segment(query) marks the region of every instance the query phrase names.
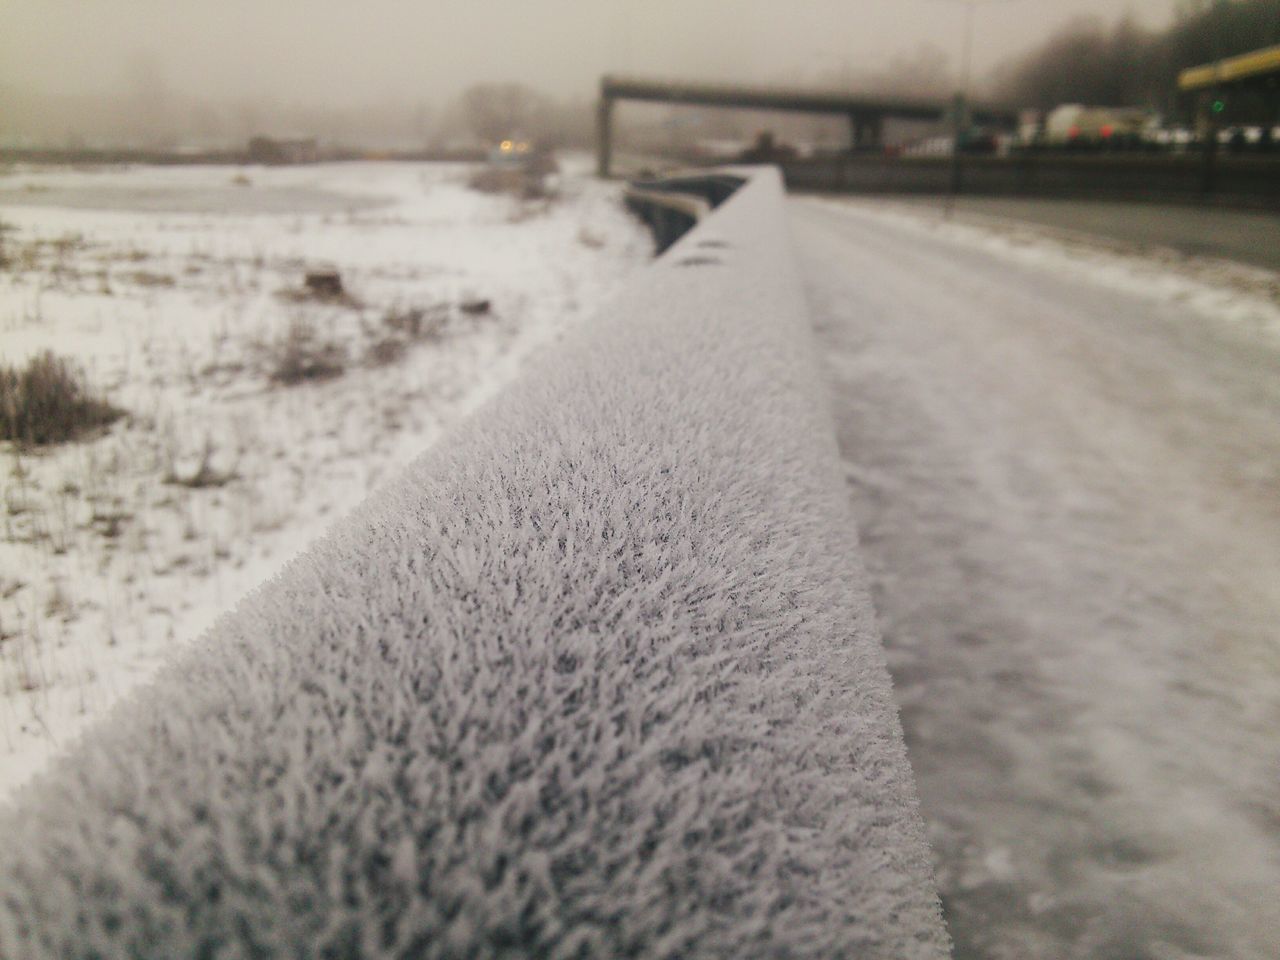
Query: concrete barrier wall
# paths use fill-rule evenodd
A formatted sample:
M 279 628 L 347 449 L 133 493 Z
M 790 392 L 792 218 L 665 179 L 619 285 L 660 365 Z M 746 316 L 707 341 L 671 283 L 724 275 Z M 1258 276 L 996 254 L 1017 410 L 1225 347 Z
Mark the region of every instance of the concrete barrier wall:
M 528 368 L 521 380 L 227 616 L 149 688 L 130 699 L 0 817 L 0 957 L 782 957 L 938 958 L 948 953 L 895 708 L 863 576 L 775 171 L 762 170 L 682 239 L 610 307 Z
M 1032 196 L 1079 199 L 1148 200 L 1166 202 L 1203 202 L 1263 209 L 1280 209 L 1280 158 L 1218 157 L 1210 193 L 1205 194 L 1203 159 L 1197 156 L 1110 155 L 1086 156 L 1029 154 L 1006 158 L 976 156 L 963 158 L 962 192 L 972 195 L 999 196 Z M 788 186 L 792 189 L 865 193 L 942 194 L 950 189 L 951 159 L 946 157 L 889 157 L 857 155 L 786 161 L 783 167 Z

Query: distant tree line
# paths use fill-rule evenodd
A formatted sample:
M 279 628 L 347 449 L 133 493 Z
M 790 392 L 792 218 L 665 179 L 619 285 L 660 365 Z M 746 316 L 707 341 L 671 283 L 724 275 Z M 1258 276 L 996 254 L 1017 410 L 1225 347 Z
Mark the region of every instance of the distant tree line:
M 481 142 L 491 145 L 506 138 L 517 137 L 532 140 L 545 147 L 587 147 L 594 141 L 594 111 L 590 101 L 557 101 L 524 84 L 513 82 L 476 83 L 465 90 L 446 111 L 439 124 L 441 131 L 471 135 Z
M 1008 102 L 1046 110 L 1063 103 L 1147 107 L 1171 116 L 1186 108 L 1177 95 L 1177 77 L 1181 70 L 1280 43 L 1280 0 L 1181 0 L 1172 26 L 1162 31 L 1145 30 L 1127 15 L 1110 27 L 1095 18 L 1072 21 L 1035 50 L 998 71 L 992 93 Z

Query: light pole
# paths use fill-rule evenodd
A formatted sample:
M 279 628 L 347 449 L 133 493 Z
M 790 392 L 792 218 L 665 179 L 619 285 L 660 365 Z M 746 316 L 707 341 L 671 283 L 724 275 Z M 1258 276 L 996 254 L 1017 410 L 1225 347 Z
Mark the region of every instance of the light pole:
M 960 193 L 962 186 L 961 138 L 967 127 L 969 86 L 971 81 L 973 40 L 975 15 L 978 7 L 992 4 L 1017 2 L 1017 0 L 935 0 L 935 2 L 961 3 L 964 8 L 964 24 L 962 36 L 961 65 L 959 84 L 953 103 L 953 145 L 951 158 L 950 183 L 946 213 L 950 218 L 955 196 Z
M 1205 140 L 1204 144 L 1201 180 L 1201 195 L 1206 198 L 1213 192 L 1216 175 L 1220 113 L 1225 110 L 1222 87 L 1222 62 L 1224 55 L 1224 42 L 1220 7 L 1216 4 L 1209 9 L 1214 60 L 1214 84 L 1209 90 L 1207 102 L 1201 93 L 1201 110 L 1204 117 L 1203 123 Z
M 964 5 L 965 11 L 960 83 L 953 107 L 953 143 L 950 179 L 950 197 L 954 198 L 960 193 L 962 186 L 962 171 L 961 156 L 962 136 L 967 129 L 968 95 L 971 76 L 973 31 L 973 27 L 978 0 L 965 0 Z M 950 215 L 953 198 L 948 205 L 948 215 Z

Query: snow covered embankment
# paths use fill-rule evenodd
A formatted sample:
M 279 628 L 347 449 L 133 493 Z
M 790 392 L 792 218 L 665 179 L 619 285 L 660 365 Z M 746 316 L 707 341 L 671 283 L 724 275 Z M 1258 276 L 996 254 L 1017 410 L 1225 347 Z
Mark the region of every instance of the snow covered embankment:
M 947 953 L 909 773 L 874 620 L 855 555 L 854 529 L 788 240 L 778 176 L 765 170 L 682 241 L 594 323 L 584 325 L 475 416 L 251 597 L 20 799 L 0 827 L 23 840 L 0 851 L 0 953 L 38 958 L 82 954 L 192 957 L 218 948 L 251 954 L 402 956 L 779 956 L 940 957 Z
M 17 168 L 0 174 L 0 366 L 19 365 L 48 349 L 82 369 L 90 386 L 129 414 L 107 431 L 66 444 L 32 449 L 0 444 L 0 804 L 227 610 L 514 378 L 525 358 L 593 315 L 624 278 L 646 266 L 650 246 L 642 228 L 620 207 L 616 188 L 589 178 L 590 159 L 569 156 L 555 201 L 470 190 L 470 168 L 452 164 L 349 163 L 229 170 L 223 167 Z M 306 271 L 340 269 L 343 296 L 314 295 L 303 285 Z

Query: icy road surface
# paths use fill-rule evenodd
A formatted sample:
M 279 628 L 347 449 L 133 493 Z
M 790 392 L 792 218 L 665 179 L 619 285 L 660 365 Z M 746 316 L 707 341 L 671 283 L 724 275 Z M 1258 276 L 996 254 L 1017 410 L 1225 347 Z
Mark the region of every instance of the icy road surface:
M 1042 238 L 1005 236 L 876 205 L 796 200 L 792 225 L 833 387 L 842 448 L 958 958 L 1276 958 L 1280 951 L 1280 342 L 1274 337 L 1278 282 L 1221 266 L 1222 284 L 1206 282 L 1204 263 L 1189 271 L 1119 255 L 1091 256 Z

